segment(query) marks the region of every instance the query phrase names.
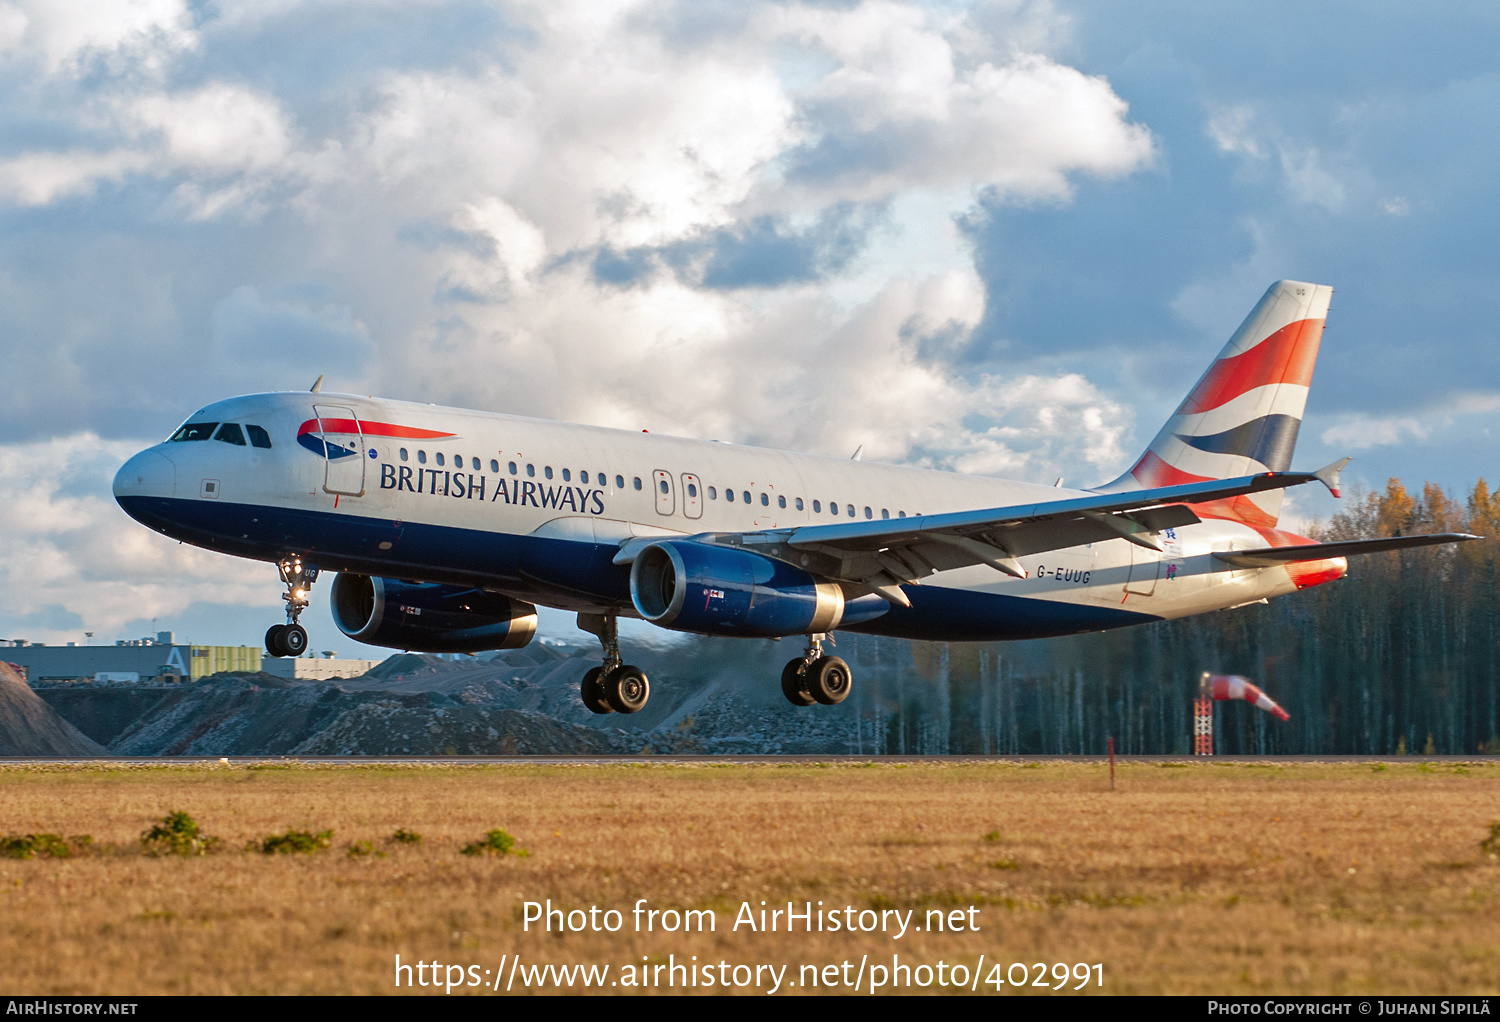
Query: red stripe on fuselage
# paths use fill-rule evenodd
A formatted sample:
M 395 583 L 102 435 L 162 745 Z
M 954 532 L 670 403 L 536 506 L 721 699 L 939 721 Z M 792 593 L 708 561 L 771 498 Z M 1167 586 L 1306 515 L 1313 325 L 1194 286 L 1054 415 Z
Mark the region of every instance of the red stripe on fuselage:
M 452 437 L 457 434 L 365 420 L 359 421 L 347 418 L 339 419 L 309 419 L 298 428 L 298 436 L 317 431 L 332 433 L 362 434 L 368 436 L 380 436 L 409 439 L 434 439 Z
M 1323 319 L 1306 319 L 1289 324 L 1273 333 L 1254 347 L 1238 355 L 1217 360 L 1179 409 L 1178 415 L 1193 414 L 1212 410 L 1257 387 L 1283 383 L 1305 386 L 1310 385 L 1324 323 Z

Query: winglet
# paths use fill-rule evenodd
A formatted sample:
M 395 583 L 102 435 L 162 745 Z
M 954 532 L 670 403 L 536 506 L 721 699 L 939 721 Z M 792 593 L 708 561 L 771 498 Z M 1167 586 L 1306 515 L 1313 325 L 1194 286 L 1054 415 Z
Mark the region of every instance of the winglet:
M 852 455 L 850 460 L 856 461 L 860 461 L 862 456 L 863 444 L 860 444 Z
M 1345 457 L 1315 472 L 1314 477 L 1324 484 L 1335 498 L 1341 498 L 1340 485 L 1340 472 L 1353 458 Z
M 315 382 L 311 387 L 309 392 L 313 393 L 320 393 L 322 384 L 325 376 L 321 373 Z

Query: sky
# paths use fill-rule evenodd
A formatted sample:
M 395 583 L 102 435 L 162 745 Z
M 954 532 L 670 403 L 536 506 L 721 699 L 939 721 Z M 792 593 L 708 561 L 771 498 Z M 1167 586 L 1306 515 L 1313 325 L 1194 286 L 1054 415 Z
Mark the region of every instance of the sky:
M 1336 287 L 1295 463 L 1310 469 L 1353 454 L 1346 481 L 1377 488 L 1390 476 L 1462 489 L 1500 474 L 1500 245 L 1500 10 L 1489 4 L 946 3 L 619 2 L 0 0 L 0 637 L 103 643 L 169 628 L 200 642 L 256 644 L 281 607 L 274 568 L 172 544 L 128 519 L 109 496 L 114 469 L 206 402 L 239 393 L 306 388 L 322 373 L 329 389 L 800 450 L 1006 477 L 1096 485 L 1126 468 L 1270 283 L 1284 277 Z M 320 586 L 309 618 L 314 648 L 380 656 L 336 633 Z M 1286 506 L 1292 522 L 1335 511 L 1333 499 L 1296 491 Z M 543 633 L 576 638 L 563 615 L 548 614 Z

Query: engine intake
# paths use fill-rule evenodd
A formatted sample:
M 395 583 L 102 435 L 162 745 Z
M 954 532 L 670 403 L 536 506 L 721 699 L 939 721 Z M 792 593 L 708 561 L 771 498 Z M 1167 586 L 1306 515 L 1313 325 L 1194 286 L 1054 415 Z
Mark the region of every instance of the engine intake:
M 751 551 L 693 541 L 668 540 L 645 547 L 633 561 L 630 581 L 632 601 L 637 611 L 651 623 L 676 630 L 723 636 L 770 637 L 831 631 L 844 621 L 863 620 L 884 612 L 884 601 L 870 614 L 862 605 L 856 618 L 848 615 L 842 588 L 836 583 L 822 582 L 795 567 Z
M 341 572 L 334 581 L 330 595 L 332 615 L 338 628 L 349 637 L 368 644 L 420 652 L 473 652 L 524 647 L 532 640 L 538 626 L 535 606 L 476 588 L 429 583 L 417 583 Z

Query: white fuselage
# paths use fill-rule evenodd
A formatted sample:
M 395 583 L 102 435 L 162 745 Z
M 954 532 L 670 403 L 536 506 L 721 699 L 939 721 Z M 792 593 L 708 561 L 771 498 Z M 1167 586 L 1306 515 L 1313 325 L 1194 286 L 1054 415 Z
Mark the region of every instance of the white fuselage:
M 187 421 L 262 427 L 270 448 L 206 439 L 165 442 L 137 455 L 119 472 L 115 494 L 128 512 L 153 528 L 187 542 L 269 561 L 295 553 L 328 569 L 414 580 L 478 585 L 526 601 L 580 611 L 632 613 L 626 570 L 609 560 L 622 542 L 638 537 L 746 532 L 1057 501 L 1086 492 L 1003 480 L 348 395 L 273 392 L 209 404 Z M 915 604 L 862 624 L 859 630 L 933 639 L 1004 638 L 1086 631 L 1243 605 L 1297 589 L 1286 567 L 1233 568 L 1213 553 L 1266 546 L 1265 535 L 1235 521 L 1211 520 L 1162 533 L 1163 554 L 1118 538 L 1019 559 L 1028 576 L 1017 579 L 986 565 L 941 572 L 907 588 Z

